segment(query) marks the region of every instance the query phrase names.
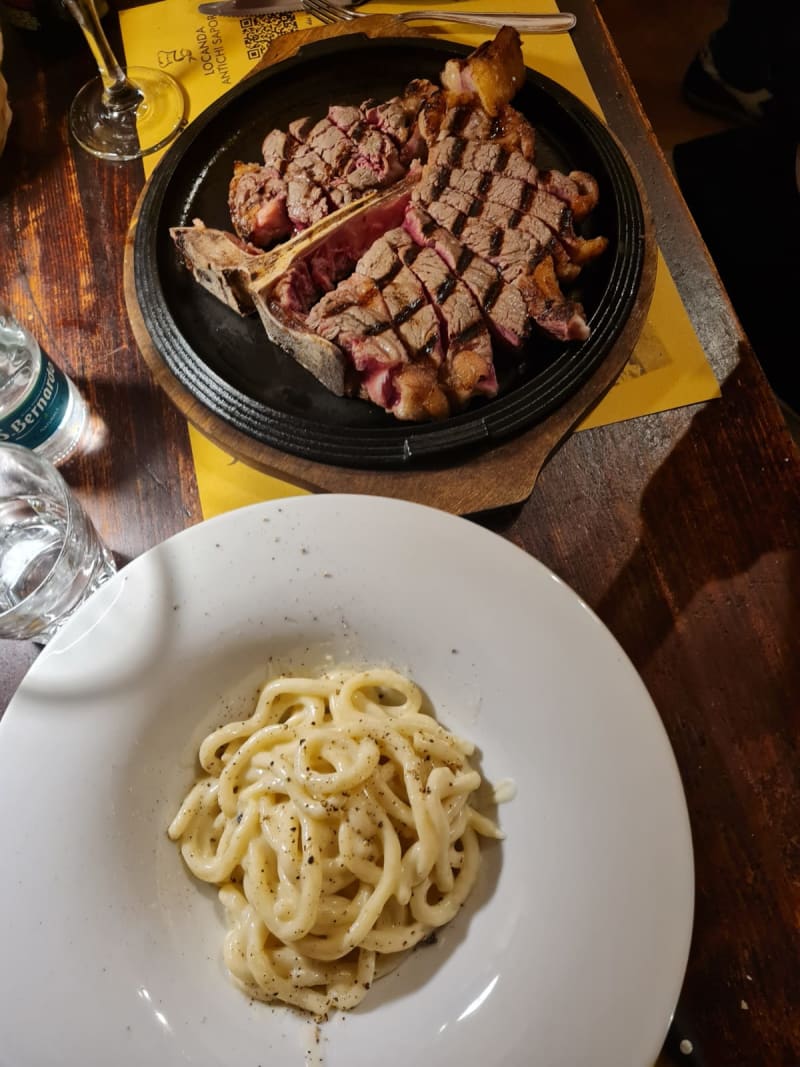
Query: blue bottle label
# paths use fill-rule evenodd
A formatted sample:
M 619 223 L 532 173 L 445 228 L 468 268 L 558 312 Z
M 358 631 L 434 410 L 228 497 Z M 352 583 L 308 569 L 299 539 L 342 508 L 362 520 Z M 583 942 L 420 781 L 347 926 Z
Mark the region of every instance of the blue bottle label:
M 40 371 L 36 380 L 23 402 L 11 413 L 0 420 L 0 442 L 10 442 L 33 449 L 44 443 L 60 426 L 65 416 L 70 398 L 68 379 L 42 352 Z

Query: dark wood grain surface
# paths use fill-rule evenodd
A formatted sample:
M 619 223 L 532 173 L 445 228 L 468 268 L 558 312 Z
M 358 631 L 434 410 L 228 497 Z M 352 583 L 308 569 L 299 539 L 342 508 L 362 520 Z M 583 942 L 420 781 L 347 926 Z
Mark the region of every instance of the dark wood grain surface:
M 613 130 L 629 151 L 645 183 L 661 247 L 723 390 L 721 400 L 572 435 L 548 462 L 528 503 L 478 518 L 543 561 L 593 606 L 629 654 L 659 708 L 683 777 L 693 829 L 697 880 L 695 932 L 680 1009 L 680 1025 L 711 1067 L 788 1067 L 800 1058 L 800 457 L 755 357 L 742 335 L 591 0 L 575 0 L 576 44 Z M 62 59 L 20 51 L 12 35 L 6 65 L 15 119 L 0 170 L 0 292 L 25 315 L 46 348 L 80 383 L 107 432 L 96 451 L 64 469 L 121 563 L 200 518 L 185 422 L 157 387 L 137 349 L 124 309 L 122 273 L 125 234 L 143 181 L 140 165 L 108 166 L 71 149 L 66 134 L 66 105 L 93 67 L 81 51 Z M 5 707 L 36 652 L 29 645 L 0 642 L 0 707 Z

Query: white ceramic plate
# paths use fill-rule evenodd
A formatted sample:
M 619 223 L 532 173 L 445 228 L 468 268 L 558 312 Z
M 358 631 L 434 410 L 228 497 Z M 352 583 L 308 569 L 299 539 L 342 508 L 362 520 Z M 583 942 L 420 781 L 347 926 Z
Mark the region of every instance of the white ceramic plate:
M 664 1038 L 683 977 L 692 926 L 693 872 L 689 826 L 679 775 L 659 717 L 641 681 L 615 640 L 586 606 L 553 574 L 513 545 L 463 519 L 407 503 L 366 497 L 315 496 L 257 505 L 194 527 L 135 560 L 95 595 L 36 661 L 0 724 L 0 895 L 5 928 L 0 977 L 0 1061 L 4 1067 L 286 1066 L 320 1062 L 326 1067 L 485 1066 L 650 1067 Z M 476 740 L 488 780 L 515 779 L 518 795 L 498 812 L 508 840 L 488 848 L 475 894 L 436 945 L 414 953 L 397 972 L 378 983 L 359 1010 L 326 1023 L 310 1058 L 310 1024 L 288 1009 L 251 1003 L 229 983 L 221 963 L 222 915 L 213 890 L 193 882 L 164 830 L 192 779 L 197 742 L 222 717 L 245 714 L 268 671 L 312 669 L 341 662 L 386 663 L 410 672 L 429 694 L 443 723 Z

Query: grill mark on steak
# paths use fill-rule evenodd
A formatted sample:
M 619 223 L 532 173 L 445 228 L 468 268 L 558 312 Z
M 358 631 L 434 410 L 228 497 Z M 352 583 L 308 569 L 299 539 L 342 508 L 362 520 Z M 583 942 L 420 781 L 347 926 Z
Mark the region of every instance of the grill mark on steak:
M 410 243 L 409 233 L 394 231 L 389 236 L 403 261 L 417 276 L 438 313 L 446 346 L 445 360 L 439 372 L 439 380 L 452 402 L 459 408 L 476 395 L 496 396 L 497 384 L 491 342 L 481 310 L 469 289 L 461 280 L 455 277 L 434 249 Z
M 546 243 L 523 231 L 507 229 L 482 216 L 471 217 L 442 200 L 427 205 L 428 222 L 425 229 L 429 232 L 433 225 L 437 224 L 459 237 L 463 244 L 496 265 L 506 281 L 511 282 L 521 274 L 530 273 L 538 262 L 550 252 L 551 237 L 548 232 Z
M 558 284 L 550 254 L 538 256 L 534 261 L 525 258 L 529 253 L 523 243 L 512 258 L 508 256 L 506 247 L 496 261 L 486 255 L 497 267 L 505 282 L 517 287 L 523 298 L 528 314 L 543 331 L 559 339 L 583 339 L 589 334 L 580 305 L 566 299 Z M 434 203 L 430 207 L 430 213 L 413 203 L 406 214 L 406 227 L 415 239 L 428 244 L 433 243 L 437 221 L 444 230 L 452 232 L 447 222 L 449 212 L 446 205 Z M 475 230 L 468 232 L 466 226 L 464 244 L 480 255 L 486 244 L 486 232 Z M 518 231 L 506 231 L 503 245 L 508 245 L 511 236 Z M 486 226 L 481 220 L 476 220 L 479 226 Z
M 384 322 L 377 321 L 366 327 L 364 331 L 364 336 L 371 337 L 377 336 L 392 328 L 392 324 L 388 321 Z
M 373 278 L 381 292 L 392 322 L 413 360 L 429 358 L 438 366 L 444 357 L 437 317 L 418 278 L 401 260 L 398 253 L 398 245 L 402 242 L 403 231 L 395 229 L 374 242 L 361 258 L 355 268 L 358 273 Z
M 409 303 L 392 318 L 396 326 L 400 326 L 406 324 L 424 305 L 424 301 L 420 298 L 416 298 Z
M 455 276 L 451 274 L 438 286 L 435 292 L 435 302 L 440 305 L 444 304 L 454 291 L 457 283 Z
M 572 212 L 567 204 L 550 193 L 519 178 L 500 172 L 484 172 L 436 163 L 428 165 L 415 197 L 425 203 L 443 199 L 452 203 L 452 189 L 485 201 L 487 205 L 497 205 L 504 210 L 490 214 L 493 219 L 511 229 L 521 229 L 532 234 L 537 240 L 545 242 L 544 226 L 557 240 L 552 249 L 559 277 L 570 280 L 577 276 L 582 266 L 603 252 L 607 246 L 606 238 L 584 238 L 574 232 Z M 472 200 L 459 208 L 473 217 L 481 214 L 481 206 Z M 493 151 L 485 160 L 498 159 Z M 481 155 L 473 152 L 477 162 Z M 509 160 L 512 154 L 504 153 Z
M 442 94 L 431 83 L 416 79 L 408 85 L 404 93 L 383 105 L 354 107 L 330 107 L 327 115 L 315 122 L 306 117 L 290 122 L 287 131 L 271 130 L 262 143 L 263 164 L 236 163 L 229 189 L 229 208 L 236 234 L 259 247 L 266 247 L 312 225 L 335 209 L 360 198 L 370 189 L 386 187 L 404 176 L 410 163 L 426 149 L 420 138 L 418 120 L 420 108 L 433 96 Z
M 422 352 L 412 364 L 398 334 L 392 326 L 390 312 L 380 291 L 371 278 L 354 273 L 320 301 L 309 314 L 308 323 L 310 327 L 342 347 L 352 360 L 360 395 L 384 408 L 400 419 L 443 418 L 450 414 L 450 405 L 438 377 L 437 367 Z
M 470 140 L 456 136 L 442 137 L 431 149 L 428 161 L 442 164 L 491 171 L 501 171 L 510 177 L 515 177 L 541 188 L 559 199 L 569 207 L 576 222 L 585 218 L 596 205 L 599 198 L 599 190 L 596 180 L 589 174 L 579 171 L 572 171 L 567 175 L 555 169 L 540 171 L 526 154 L 490 140 Z
M 518 349 L 534 327 L 534 323 L 521 292 L 504 281 L 497 267 L 462 244 L 450 233 L 427 218 L 425 213 L 417 207 L 412 207 L 406 215 L 406 229 L 417 240 L 422 240 L 437 253 L 449 269 L 464 281 L 484 314 L 494 335 L 512 349 Z
M 553 255 L 559 277 L 572 279 L 581 268 L 573 266 L 566 249 L 558 238 L 552 240 L 552 232 L 536 216 L 526 216 L 516 211 L 508 215 L 506 207 L 489 200 L 481 200 L 455 189 L 444 189 L 439 198 L 440 202 L 471 218 L 481 218 L 494 225 L 510 231 L 517 229 L 530 234 L 536 241 L 549 248 Z

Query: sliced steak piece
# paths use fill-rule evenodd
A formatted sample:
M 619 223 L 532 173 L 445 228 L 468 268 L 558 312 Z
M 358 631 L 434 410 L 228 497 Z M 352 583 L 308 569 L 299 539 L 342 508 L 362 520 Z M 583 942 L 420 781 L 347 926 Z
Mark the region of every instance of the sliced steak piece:
M 307 328 L 346 352 L 356 373 L 352 377 L 355 391 L 363 392 L 366 398 L 384 408 L 390 408 L 395 399 L 391 384 L 392 376 L 408 359 L 404 346 L 392 328 L 390 317 L 377 287 L 371 280 L 352 274 L 312 308 L 307 318 Z
M 347 130 L 358 122 L 362 120 L 362 109 L 357 106 L 351 105 L 331 105 L 328 110 L 328 117 L 331 122 L 342 130 Z
M 462 244 L 450 233 L 441 227 L 435 226 L 425 231 L 426 244 L 436 251 L 450 270 L 465 283 L 485 316 L 494 335 L 507 347 L 518 349 L 533 329 L 534 321 L 529 314 L 526 303 L 519 289 L 505 282 L 496 266 L 487 261 Z
M 513 230 L 482 217 L 471 217 L 443 201 L 435 201 L 427 206 L 428 220 L 422 224 L 422 232 L 431 225 L 430 219 L 450 232 L 467 247 L 496 266 L 506 281 L 512 282 L 519 276 L 531 273 L 538 262 L 543 258 L 550 255 L 553 238 L 543 225 L 541 239 L 537 239 L 533 234 L 519 230 Z M 415 220 L 422 219 L 422 213 L 415 215 Z
M 381 188 L 401 178 L 406 169 L 400 162 L 396 145 L 384 132 L 368 123 L 356 108 L 343 109 L 330 109 L 328 115 L 314 126 L 306 138 L 306 145 L 323 158 L 330 167 L 329 180 L 346 176 L 351 171 L 363 169 L 373 173 L 372 183 Z M 335 122 L 330 112 L 338 118 L 340 122 Z
M 305 315 L 322 294 L 322 289 L 332 286 L 341 276 L 340 272 L 349 273 L 361 255 L 381 233 L 399 224 L 409 200 L 410 190 L 418 176 L 411 175 L 385 192 L 371 194 L 362 202 L 343 207 L 308 230 L 273 250 L 247 258 L 243 270 L 250 266 L 247 290 L 269 338 L 293 356 L 327 388 L 340 396 L 353 389 L 351 363 L 339 346 L 309 330 Z
M 400 162 L 397 148 L 388 136 L 378 129 L 364 122 L 353 127 L 348 133 L 355 147 L 351 169 L 367 167 L 375 172 L 379 185 L 383 187 L 395 181 L 405 173 L 405 168 Z
M 422 203 L 435 201 L 443 190 L 451 187 L 483 200 L 495 202 L 512 212 L 532 215 L 540 219 L 556 235 L 572 230 L 571 212 L 565 203 L 554 196 L 518 178 L 507 176 L 501 172 L 485 171 L 436 165 L 428 165 L 416 196 Z
M 293 173 L 289 171 L 286 178 L 286 210 L 295 230 L 300 231 L 306 229 L 330 214 L 332 207 L 323 186 L 301 172 Z
M 538 263 L 532 274 L 520 277 L 515 284 L 523 294 L 530 312 L 539 327 L 550 336 L 563 341 L 585 340 L 591 332 L 585 320 L 583 308 L 579 303 L 566 299 L 560 288 L 554 268 L 552 257 L 546 257 Z
M 585 238 L 575 233 L 573 223 L 574 214 L 567 199 L 555 195 L 541 183 L 541 174 L 551 177 L 557 172 L 540 172 L 517 152 L 508 152 L 491 142 L 468 142 L 458 138 L 448 138 L 435 148 L 420 186 L 419 197 L 424 203 L 437 198 L 442 189 L 452 186 L 486 200 L 495 202 L 527 216 L 534 216 L 543 221 L 563 245 L 564 255 L 555 255 L 560 277 L 572 278 L 579 272 L 569 267 L 569 263 L 582 266 L 602 253 L 609 243 L 603 237 Z M 485 176 L 482 180 L 475 177 L 478 172 Z
M 356 265 L 356 272 L 373 279 L 381 292 L 395 328 L 414 362 L 429 358 L 436 367 L 443 363 L 444 353 L 437 315 L 416 275 L 404 265 L 391 241 L 397 240 L 402 230 L 391 235 L 385 235 L 374 242 Z
M 428 163 L 432 165 L 464 168 L 478 170 L 484 172 L 499 172 L 504 170 L 510 154 L 508 150 L 496 142 L 488 140 L 471 140 L 458 136 L 449 135 L 441 138 L 431 146 Z
M 408 353 L 393 328 L 390 315 L 378 287 L 372 279 L 354 273 L 312 307 L 307 318 L 307 325 L 322 336 L 337 343 L 352 354 L 356 368 L 362 371 L 368 362 L 377 361 L 386 366 L 408 362 Z
M 495 116 L 503 106 L 509 104 L 524 83 L 526 77 L 520 35 L 516 30 L 506 26 L 500 29 L 493 40 L 484 43 L 464 59 L 452 59 L 447 62 L 441 77 L 443 87 L 452 93 L 475 95 L 487 113 Z
M 451 207 L 456 211 L 472 218 L 480 218 L 496 227 L 501 227 L 507 230 L 519 229 L 530 234 L 538 241 L 547 241 L 548 228 L 535 216 L 524 215 L 520 212 L 489 200 L 482 200 L 453 188 L 445 188 L 438 196 L 437 202 Z M 560 279 L 573 280 L 580 271 L 580 267 L 573 262 L 567 249 L 559 238 L 554 236 L 550 249 L 553 256 L 557 274 Z M 424 196 L 419 196 L 420 203 L 425 203 Z
M 438 154 L 428 166 L 420 189 L 420 195 L 435 199 L 441 189 L 452 186 L 484 199 L 496 202 L 512 210 L 535 215 L 548 225 L 554 233 L 559 234 L 572 230 L 572 213 L 567 203 L 542 187 L 538 181 L 539 173 L 534 166 L 521 159 L 516 152 L 509 153 L 488 142 L 475 142 L 463 153 L 453 152 L 445 154 L 450 158 L 460 158 L 460 163 L 440 161 Z
M 308 315 L 308 326 L 327 340 L 332 341 L 349 354 L 355 369 L 359 392 L 363 397 L 384 408 L 400 419 L 411 420 L 445 416 L 450 412 L 447 400 L 438 382 L 435 366 L 423 359 L 412 364 L 408 353 L 392 324 L 390 312 L 376 283 L 370 278 L 354 273 L 320 301 Z
M 336 209 L 357 200 L 370 190 L 387 187 L 400 180 L 406 173 L 406 165 L 401 162 L 395 142 L 380 129 L 366 121 L 359 108 L 329 108 L 329 114 L 315 123 L 307 118 L 292 121 L 287 132 L 272 130 L 261 145 L 265 164 L 236 163 L 229 190 L 229 206 L 235 230 L 240 237 L 263 248 L 311 226 Z
M 593 177 L 583 172 L 573 171 L 568 176 L 556 170 L 539 170 L 532 161 L 522 152 L 510 150 L 498 142 L 486 139 L 478 141 L 452 135 L 443 138 L 431 148 L 429 162 L 440 165 L 500 174 L 523 181 L 559 199 L 570 209 L 575 220 L 581 220 L 596 206 L 599 196 L 598 184 Z
M 400 183 L 376 197 L 377 202 L 368 201 L 361 210 L 357 205 L 351 205 L 347 219 L 337 226 L 333 217 L 328 222 L 329 231 L 324 239 L 314 243 L 306 249 L 300 248 L 296 256 L 287 256 L 285 271 L 275 284 L 270 297 L 284 312 L 305 314 L 324 294 L 331 291 L 354 270 L 360 258 L 385 231 L 401 225 L 408 204 L 415 177 L 410 175 Z
M 584 339 L 588 333 L 581 306 L 566 299 L 558 284 L 551 255 L 526 234 L 497 227 L 480 219 L 471 219 L 440 202 L 430 205 L 429 212 L 413 203 L 406 214 L 405 226 L 414 239 L 422 243 L 430 242 L 438 224 L 452 233 L 470 249 L 497 266 L 504 280 L 516 286 L 522 294 L 529 314 L 543 331 L 558 339 Z M 454 218 L 467 220 L 463 227 L 457 225 L 458 234 L 448 223 Z M 520 239 L 518 244 L 512 243 L 515 236 Z
M 289 161 L 298 142 L 287 132 L 276 129 L 269 132 L 262 143 L 262 154 L 265 166 L 270 167 L 279 174 L 283 174 L 286 166 Z
M 270 167 L 288 182 L 291 178 L 311 182 L 315 186 L 326 187 L 347 163 L 352 153 L 352 146 L 336 127 L 324 120 L 309 126 L 309 120 L 304 119 L 292 125 L 300 137 L 278 130 L 271 131 L 264 140 L 262 150 L 266 166 Z
M 420 114 L 420 129 L 432 152 L 440 140 L 491 141 L 501 148 L 518 151 L 525 158 L 533 158 L 535 147 L 535 131 L 522 114 L 510 107 L 504 107 L 499 115 L 489 116 L 474 98 L 455 98 L 448 94 L 442 94 L 427 102 Z
M 560 259 L 564 266 L 563 276 L 574 276 L 576 272 L 566 270 L 566 260 L 581 266 L 600 255 L 608 245 L 605 237 L 585 238 L 575 233 L 573 222 L 574 214 L 568 203 L 548 191 L 542 184 L 536 185 L 525 179 L 503 172 L 488 176 L 481 186 L 483 199 L 497 204 L 512 211 L 509 226 L 526 229 L 535 234 L 540 233 L 539 221 L 545 224 L 556 239 L 556 247 L 561 246 L 565 254 Z M 453 170 L 451 183 L 460 188 L 467 184 L 475 171 Z M 512 153 L 509 158 L 508 169 L 512 168 L 517 160 L 517 153 Z
M 234 166 L 234 174 L 229 187 L 229 211 L 235 231 L 244 240 L 262 248 L 290 235 L 293 227 L 287 211 L 287 188 L 283 177 L 270 167 L 236 162 Z
M 434 250 L 409 241 L 405 234 L 386 236 L 397 247 L 400 257 L 422 283 L 430 301 L 437 311 L 446 345 L 446 359 L 439 372 L 439 381 L 456 407 L 460 408 L 476 395 L 495 396 L 498 389 L 490 338 L 480 308 L 466 285 L 458 279 Z
M 288 127 L 288 131 L 291 137 L 300 142 L 304 141 L 309 131 L 314 124 L 312 119 L 306 116 L 295 120 L 289 123 Z
M 522 152 L 511 151 L 506 162 L 489 169 L 502 169 L 503 173 L 510 177 L 516 177 L 537 186 L 554 195 L 568 205 L 575 220 L 579 221 L 586 217 L 597 204 L 599 197 L 599 188 L 595 179 L 589 174 L 579 171 L 572 171 L 567 175 L 555 169 L 540 170 L 533 164 L 532 159 Z M 478 166 L 468 148 L 463 157 L 462 166 Z
M 591 175 L 578 171 L 571 171 L 567 176 L 556 170 L 539 171 L 539 181 L 541 186 L 568 204 L 572 211 L 575 220 L 580 221 L 586 217 L 598 203 L 599 195 L 599 188 L 597 182 Z
M 415 79 L 408 84 L 403 93 L 382 104 L 362 105 L 362 112 L 366 121 L 386 134 L 398 146 L 400 161 L 406 164 L 413 159 L 422 157 L 426 150 L 426 145 L 420 131 L 419 117 L 421 110 L 431 99 L 440 94 L 440 90 L 427 79 Z
M 493 118 L 474 101 L 468 101 L 448 107 L 444 112 L 437 135 L 437 139 L 442 137 L 459 136 L 467 139 L 491 140 L 492 132 L 496 129 Z
M 351 138 L 337 125 L 329 117 L 325 117 L 315 124 L 308 133 L 305 142 L 306 146 L 314 151 L 324 162 L 328 169 L 327 180 L 342 174 L 347 166 L 351 163 L 355 153 L 355 146 Z
M 350 157 L 338 169 L 338 177 L 347 176 L 350 171 L 362 169 L 374 172 L 374 182 L 379 188 L 391 184 L 405 173 L 406 167 L 400 160 L 397 146 L 392 138 L 378 127 L 368 122 L 362 109 L 351 107 L 329 108 L 327 120 L 350 145 Z

